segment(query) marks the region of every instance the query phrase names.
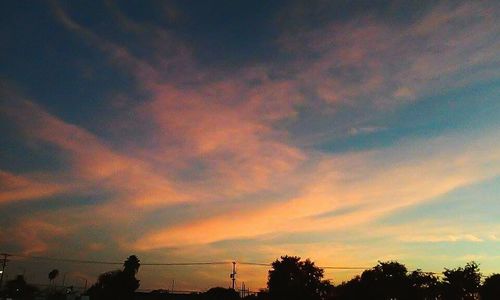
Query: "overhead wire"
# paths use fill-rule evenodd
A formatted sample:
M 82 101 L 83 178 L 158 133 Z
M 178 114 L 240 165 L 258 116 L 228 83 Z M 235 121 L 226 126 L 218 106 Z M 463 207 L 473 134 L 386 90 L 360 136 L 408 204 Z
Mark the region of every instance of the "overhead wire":
M 239 265 L 256 266 L 268 267 L 272 267 L 272 263 L 266 263 L 243 261 L 231 261 L 217 261 L 195 262 L 174 262 L 170 263 L 162 262 L 141 262 L 141 266 L 192 266 L 215 265 L 229 265 L 234 262 Z M 36 256 L 20 254 L 4 253 L 10 257 L 16 257 L 35 260 L 56 261 L 69 263 L 90 264 L 113 265 L 123 265 L 123 262 L 113 261 L 88 260 L 78 259 L 63 258 L 40 256 Z M 356 266 L 317 266 L 322 269 L 339 270 L 367 270 L 372 267 Z M 442 273 L 440 272 L 423 272 L 429 274 L 433 274 L 437 275 Z

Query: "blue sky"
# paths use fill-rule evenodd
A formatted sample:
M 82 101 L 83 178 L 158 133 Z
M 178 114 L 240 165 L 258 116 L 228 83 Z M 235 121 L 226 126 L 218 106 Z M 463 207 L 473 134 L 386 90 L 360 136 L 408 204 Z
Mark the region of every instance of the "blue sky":
M 269 262 L 284 254 L 309 257 L 320 265 L 372 266 L 379 260 L 399 260 L 410 267 L 437 271 L 477 259 L 486 274 L 499 270 L 500 225 L 498 215 L 500 163 L 500 41 L 499 4 L 494 1 L 459 2 L 399 1 L 283 1 L 267 2 L 245 1 L 112 1 L 32 2 L 8 1 L 1 3 L 0 128 L 2 139 L 0 162 L 0 251 L 30 255 L 118 261 L 135 252 L 143 262 L 225 260 Z M 227 286 L 226 266 L 216 266 L 209 269 L 143 269 L 140 274 L 143 288 L 161 287 L 175 277 L 181 289 L 202 289 L 215 285 Z M 25 267 L 34 281 L 43 281 L 50 264 L 15 260 L 10 275 Z M 243 266 L 238 278 L 253 288 L 264 287 L 267 270 Z M 93 280 L 107 267 L 59 265 L 76 283 L 78 276 Z M 357 272 L 327 271 L 327 277 L 338 283 Z

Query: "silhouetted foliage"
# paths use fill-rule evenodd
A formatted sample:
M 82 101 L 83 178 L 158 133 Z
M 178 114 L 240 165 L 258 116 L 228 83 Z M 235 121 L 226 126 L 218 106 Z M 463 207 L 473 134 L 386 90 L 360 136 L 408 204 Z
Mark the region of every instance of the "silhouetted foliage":
M 36 287 L 28 285 L 23 275 L 18 275 L 16 278 L 7 282 L 5 287 L 6 291 L 5 292 L 6 296 L 14 299 L 18 299 L 22 300 L 27 299 L 32 299 L 37 291 Z
M 137 290 L 140 285 L 135 276 L 140 266 L 140 261 L 135 255 L 131 255 L 124 263 L 124 270 L 117 270 L 104 273 L 100 275 L 96 283 L 88 289 L 87 294 L 94 300 L 117 299 L 122 299 L 126 300 L 134 298 L 134 291 Z
M 299 257 L 283 256 L 273 263 L 268 275 L 268 289 L 243 298 L 249 300 L 357 300 L 461 300 L 478 299 L 485 300 L 500 299 L 500 274 L 490 275 L 481 286 L 481 275 L 478 264 L 470 262 L 463 267 L 452 269 L 445 269 L 442 280 L 432 273 L 423 272 L 419 269 L 409 272 L 404 264 L 394 261 L 380 262 L 372 268 L 365 271 L 360 275 L 335 287 L 327 280 L 323 280 L 324 271 L 308 259 L 303 261 Z M 90 296 L 92 300 L 124 300 L 141 299 L 158 300 L 162 299 L 209 300 L 236 300 L 241 298 L 236 290 L 219 287 L 213 288 L 204 293 L 178 294 L 172 293 L 166 290 L 157 290 L 150 292 L 135 292 L 139 286 L 139 281 L 135 277 L 140 267 L 140 260 L 133 254 L 124 261 L 123 270 L 110 271 L 100 275 L 96 283 L 89 288 L 86 294 Z M 4 287 L 3 295 L 18 300 L 33 300 L 38 289 L 32 286 L 28 285 L 24 277 L 20 275 L 13 280 L 8 281 Z M 48 300 L 61 300 L 66 298 L 65 292 L 52 286 L 42 292 Z M 49 273 L 49 278 L 52 283 L 59 273 L 56 268 Z
M 418 299 L 436 299 L 439 295 L 441 286 L 438 278 L 432 274 L 424 272 L 418 269 L 408 275 L 409 279 L 410 287 L 409 293 L 407 299 L 417 300 Z
M 333 299 L 351 300 L 362 299 L 365 293 L 364 289 L 362 287 L 361 280 L 361 276 L 355 276 L 354 278 L 346 282 L 344 282 L 335 288 Z
M 494 274 L 486 278 L 480 290 L 481 300 L 496 300 L 500 299 L 500 274 Z
M 258 293 L 257 294 L 257 299 L 262 300 L 268 300 L 270 299 L 269 295 L 269 291 L 266 289 L 260 289 Z
M 201 299 L 206 300 L 236 300 L 240 299 L 238 292 L 232 289 L 228 289 L 220 287 L 216 287 L 210 289 L 206 292 L 201 295 Z
M 444 282 L 443 289 L 443 295 L 445 299 L 475 299 L 475 294 L 479 291 L 481 276 L 480 270 L 478 265 L 474 262 L 469 262 L 463 268 L 461 267 L 454 269 L 446 269 L 443 273 L 444 276 L 443 281 Z
M 388 262 L 379 262 L 379 264 L 373 268 L 363 272 L 361 276 L 361 285 L 364 291 L 370 295 L 370 299 L 378 300 L 379 299 L 403 299 L 409 294 L 410 282 L 407 273 L 407 269 L 404 265 L 393 261 Z
M 371 299 L 375 300 L 382 299 L 399 299 L 403 300 L 430 299 L 436 299 L 440 294 L 440 283 L 437 277 L 431 274 L 418 270 L 408 273 L 407 269 L 404 265 L 397 262 L 392 261 L 390 262 L 381 262 L 373 268 L 363 272 L 361 276 L 357 276 L 350 280 L 341 284 L 335 288 L 332 299 L 352 300 L 359 299 Z
M 317 267 L 308 259 L 302 262 L 299 257 L 282 256 L 280 260 L 276 260 L 272 265 L 272 270 L 269 271 L 268 282 L 269 295 L 271 299 L 284 300 L 316 300 L 325 299 L 330 285 L 328 281 L 322 280 L 323 276 L 323 270 Z
M 48 273 L 48 277 L 51 283 L 52 283 L 55 278 L 59 275 L 59 271 L 56 269 L 54 269 Z
M 140 265 L 140 261 L 137 256 L 133 255 L 130 255 L 125 261 L 123 265 L 124 269 L 123 271 L 129 275 L 134 276 L 136 275 L 139 269 Z

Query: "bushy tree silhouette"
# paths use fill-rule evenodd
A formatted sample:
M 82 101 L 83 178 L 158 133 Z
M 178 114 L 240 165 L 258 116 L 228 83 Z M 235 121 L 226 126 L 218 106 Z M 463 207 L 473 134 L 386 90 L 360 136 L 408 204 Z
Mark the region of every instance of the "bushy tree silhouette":
M 394 261 L 387 262 L 379 262 L 374 268 L 364 271 L 361 276 L 361 288 L 370 295 L 370 299 L 376 300 L 395 299 L 405 299 L 409 293 L 410 287 L 410 282 L 407 273 L 407 269 L 404 265 Z
M 344 282 L 335 288 L 334 296 L 333 299 L 352 300 L 365 299 L 366 291 L 362 288 L 361 277 L 356 275 L 355 277 L 348 281 Z
M 418 269 L 408 275 L 409 279 L 410 287 L 409 293 L 407 299 L 415 300 L 426 299 L 437 299 L 440 293 L 440 288 L 441 286 L 439 280 L 435 275 L 428 273 L 424 272 Z
M 135 276 L 139 269 L 140 265 L 139 259 L 135 255 L 131 255 L 124 263 L 124 270 L 117 270 L 104 273 L 100 275 L 96 283 L 90 287 L 87 293 L 91 298 L 93 300 L 104 300 L 106 299 L 115 300 L 121 299 L 126 300 L 133 299 L 135 290 L 137 290 L 140 285 Z
M 440 283 L 437 277 L 431 274 L 418 270 L 408 273 L 407 269 L 403 264 L 393 261 L 379 263 L 371 269 L 364 271 L 361 276 L 357 276 L 350 280 L 341 284 L 335 288 L 333 299 L 351 300 L 362 299 L 385 300 L 391 299 L 406 300 L 413 300 L 436 299 L 440 294 Z
M 272 263 L 272 270 L 269 271 L 268 278 L 268 283 L 269 295 L 271 299 L 282 300 L 320 300 L 326 298 L 330 283 L 323 280 L 323 270 L 315 266 L 313 262 L 309 260 L 301 261 L 300 257 L 288 256 L 282 256 L 281 260 L 277 260 Z
M 476 294 L 478 293 L 480 285 L 481 275 L 478 264 L 474 262 L 469 262 L 463 268 L 461 267 L 454 269 L 446 269 L 443 273 L 444 276 L 443 281 L 443 295 L 445 299 L 476 299 Z
M 486 278 L 480 290 L 481 300 L 495 300 L 500 299 L 500 274 L 494 274 Z

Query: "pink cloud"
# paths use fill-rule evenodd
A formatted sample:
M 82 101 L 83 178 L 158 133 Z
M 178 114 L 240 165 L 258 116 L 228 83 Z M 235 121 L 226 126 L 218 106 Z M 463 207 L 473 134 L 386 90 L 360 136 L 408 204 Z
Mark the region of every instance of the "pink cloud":
M 211 180 L 219 180 L 225 182 L 225 189 L 240 191 L 258 190 L 269 185 L 272 176 L 291 172 L 304 158 L 304 154 L 298 149 L 286 144 L 286 133 L 272 128 L 273 121 L 289 117 L 295 113 L 291 107 L 295 101 L 289 97 L 291 86 L 285 82 L 266 82 L 254 88 L 237 81 L 222 81 L 199 86 L 194 89 L 181 89 L 168 85 L 160 85 L 155 91 L 154 99 L 142 109 L 145 117 L 152 116 L 158 128 L 155 136 L 159 138 L 164 146 L 153 150 L 159 153 L 174 153 L 175 160 L 199 160 L 206 166 Z
M 29 255 L 30 254 L 34 254 L 43 253 L 55 246 L 57 240 L 66 235 L 69 231 L 67 227 L 66 228 L 58 226 L 44 220 L 37 220 L 30 218 L 26 218 L 21 220 L 13 226 L 0 230 L 0 238 L 5 244 L 14 242 L 23 249 L 23 254 Z
M 320 232 L 329 230 L 350 228 L 371 222 L 383 216 L 393 213 L 402 208 L 423 203 L 461 187 L 496 176 L 500 174 L 499 153 L 491 150 L 498 148 L 489 135 L 471 141 L 467 147 L 455 147 L 461 140 L 462 136 L 449 136 L 427 141 L 427 150 L 415 151 L 418 140 L 388 149 L 363 153 L 325 157 L 310 174 L 302 174 L 307 183 L 298 196 L 271 203 L 249 211 L 232 211 L 209 218 L 191 221 L 148 234 L 137 241 L 136 247 L 142 250 L 193 244 L 206 244 L 222 240 L 246 238 L 259 238 L 271 234 L 278 234 L 282 232 Z M 317 218 L 318 215 L 355 206 L 355 210 L 337 216 Z M 484 167 L 487 161 L 490 168 Z
M 380 109 L 404 104 L 428 93 L 437 85 L 451 87 L 457 84 L 453 79 L 467 68 L 496 62 L 496 39 L 491 39 L 498 31 L 490 13 L 479 4 L 455 7 L 448 10 L 440 8 L 407 27 L 394 28 L 371 18 L 362 18 L 350 23 L 332 24 L 321 30 L 301 33 L 298 37 L 283 37 L 283 46 L 297 56 L 283 68 L 291 74 L 286 78 L 272 78 L 270 68 L 262 67 L 241 70 L 233 74 L 211 78 L 211 70 L 197 70 L 187 48 L 171 49 L 173 55 L 158 60 L 158 64 L 142 61 L 126 49 L 106 40 L 75 22 L 60 7 L 54 10 L 62 24 L 109 55 L 110 60 L 135 76 L 139 85 L 152 97 L 141 105 L 124 109 L 138 115 L 138 120 L 155 124 L 143 134 L 153 145 L 113 146 L 83 127 L 64 121 L 30 100 L 11 94 L 15 100 L 1 106 L 1 112 L 14 122 L 28 141 L 57 147 L 61 153 L 60 158 L 68 167 L 66 181 L 70 182 L 72 191 L 95 190 L 111 193 L 110 197 L 80 211 L 64 211 L 79 217 L 62 220 L 67 224 L 74 222 L 79 226 L 106 224 L 118 232 L 115 242 L 129 251 L 131 239 L 135 249 L 150 251 L 157 248 L 198 244 L 205 245 L 218 241 L 239 238 L 260 238 L 285 232 L 303 232 L 327 230 L 362 225 L 407 206 L 419 204 L 457 188 L 498 174 L 498 153 L 490 150 L 498 148 L 491 133 L 484 138 L 471 142 L 469 148 L 459 144 L 464 138 L 451 137 L 454 147 L 447 147 L 447 142 L 423 140 L 376 151 L 342 155 L 318 153 L 310 149 L 302 149 L 292 143 L 288 132 L 278 125 L 298 117 L 297 105 L 308 104 L 303 89 L 311 91 L 329 105 L 373 105 Z M 165 225 L 160 221 L 144 233 L 123 230 L 139 225 L 156 209 L 177 204 L 191 204 L 216 200 L 221 209 L 215 213 L 201 211 L 195 216 L 178 223 Z M 29 176 L 0 173 L 0 181 L 9 189 L 0 195 L 0 202 L 45 197 L 59 192 L 60 177 L 53 183 L 46 184 Z M 35 243 L 23 245 L 28 252 L 47 251 L 49 241 L 38 236 L 51 235 L 62 240 L 64 235 L 63 225 L 37 224 L 32 220 L 25 228 L 39 227 L 41 231 L 27 234 L 26 239 Z M 351 134 L 368 133 L 384 129 L 379 127 L 346 125 Z M 331 218 L 316 217 L 348 207 L 357 207 L 354 211 Z M 250 196 L 264 192 L 272 192 L 268 204 Z M 466 74 L 462 84 L 481 79 L 482 74 Z M 160 49 L 176 38 L 168 35 L 158 41 Z M 223 206 L 235 202 L 234 198 L 249 199 L 245 205 Z M 471 22 L 472 28 L 456 26 L 457 22 Z M 98 242 L 88 246 L 95 251 L 102 249 Z M 485 19 L 471 17 L 478 12 L 485 12 Z M 430 154 L 418 150 L 426 147 L 432 150 Z M 192 79 L 183 83 L 176 76 Z M 470 32 L 482 32 L 477 36 L 471 36 Z M 300 53 L 317 54 L 305 57 Z M 457 33 L 448 38 L 450 30 Z M 63 215 L 59 210 L 53 216 Z
M 500 45 L 496 37 L 500 32 L 500 26 L 495 18 L 496 4 L 485 2 L 467 2 L 457 5 L 448 3 L 438 5 L 412 24 L 395 26 L 370 17 L 360 17 L 352 21 L 332 23 L 317 30 L 288 33 L 283 36 L 280 42 L 283 48 L 297 57 L 292 69 L 297 74 L 297 83 L 314 92 L 324 101 L 333 105 L 340 103 L 354 106 L 371 104 L 380 109 L 392 108 L 433 93 L 439 86 L 441 91 L 467 85 L 482 80 L 498 76 L 498 70 L 493 70 L 489 67 L 498 62 L 498 50 Z
M 68 189 L 67 187 L 56 183 L 48 182 L 45 176 L 40 175 L 36 176 L 31 175 L 31 176 L 16 175 L 5 171 L 0 170 L 0 203 L 4 203 L 14 201 L 36 199 L 47 197 L 60 193 Z
M 0 107 L 0 111 L 13 120 L 27 138 L 38 143 L 54 145 L 62 151 L 61 159 L 69 166 L 65 179 L 61 175 L 54 181 L 67 182 L 71 186 L 71 190 L 88 189 L 95 185 L 124 194 L 123 199 L 142 205 L 177 202 L 186 200 L 187 196 L 177 191 L 170 178 L 154 173 L 147 163 L 114 150 L 93 134 L 82 128 L 72 124 L 67 123 L 45 111 L 40 107 L 32 102 L 23 98 L 16 94 L 5 95 L 13 101 L 8 101 Z M 56 182 L 46 188 L 47 192 L 53 190 L 60 184 Z

